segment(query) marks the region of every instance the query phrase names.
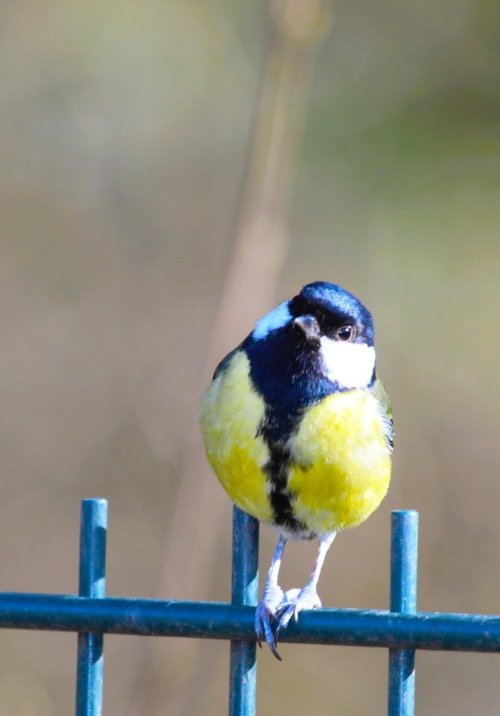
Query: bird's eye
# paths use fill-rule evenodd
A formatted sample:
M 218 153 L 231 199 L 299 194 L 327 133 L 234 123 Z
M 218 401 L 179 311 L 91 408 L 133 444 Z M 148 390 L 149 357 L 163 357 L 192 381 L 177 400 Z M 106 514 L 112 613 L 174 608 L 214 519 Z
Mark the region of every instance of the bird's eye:
M 336 330 L 336 335 L 337 339 L 344 342 L 349 341 L 353 339 L 355 335 L 355 330 L 353 326 L 349 325 L 345 325 Z

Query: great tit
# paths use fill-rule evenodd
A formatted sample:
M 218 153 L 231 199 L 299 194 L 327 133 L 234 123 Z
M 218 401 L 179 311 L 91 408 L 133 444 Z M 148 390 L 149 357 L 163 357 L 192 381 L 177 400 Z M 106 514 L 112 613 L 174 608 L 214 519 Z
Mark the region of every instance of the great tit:
M 275 656 L 280 657 L 277 647 L 278 634 L 301 610 L 321 607 L 317 585 L 326 554 L 338 531 L 359 525 L 377 508 L 387 492 L 390 483 L 393 424 L 388 396 L 376 373 L 373 320 L 369 311 L 355 296 L 339 286 L 328 282 L 319 281 L 305 285 L 296 296 L 279 305 L 258 321 L 253 331 L 221 361 L 202 399 L 201 426 L 208 459 L 221 484 L 237 506 L 257 519 L 278 529 L 279 537 L 261 599 L 256 609 L 255 626 L 258 643 L 265 639 Z M 318 539 L 319 547 L 313 571 L 305 587 L 283 592 L 277 582 L 285 543 L 290 539 Z

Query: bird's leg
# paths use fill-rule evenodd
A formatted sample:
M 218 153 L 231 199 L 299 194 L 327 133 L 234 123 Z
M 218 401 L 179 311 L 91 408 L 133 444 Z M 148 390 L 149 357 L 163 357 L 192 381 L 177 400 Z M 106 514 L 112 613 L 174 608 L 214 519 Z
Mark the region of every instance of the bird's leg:
M 317 585 L 326 555 L 337 533 L 331 533 L 319 536 L 319 546 L 315 564 L 313 571 L 306 585 L 301 589 L 294 589 L 287 591 L 284 595 L 283 600 L 278 611 L 279 622 L 275 632 L 277 636 L 282 629 L 286 627 L 293 616 L 297 622 L 299 611 L 306 609 L 321 608 L 321 602 L 317 593 Z
M 263 591 L 262 598 L 256 608 L 255 621 L 255 627 L 258 644 L 261 646 L 261 642 L 264 638 L 274 655 L 281 660 L 276 644 L 276 638 L 270 622 L 276 620 L 276 614 L 283 599 L 283 592 L 278 583 L 278 576 L 281 564 L 284 549 L 286 542 L 286 538 L 280 533 L 276 548 L 272 558 L 271 564 Z

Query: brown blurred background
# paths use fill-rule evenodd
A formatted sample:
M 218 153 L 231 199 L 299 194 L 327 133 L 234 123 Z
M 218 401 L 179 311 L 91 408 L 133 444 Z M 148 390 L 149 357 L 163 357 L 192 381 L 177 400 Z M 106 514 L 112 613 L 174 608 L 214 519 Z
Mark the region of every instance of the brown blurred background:
M 113 595 L 223 600 L 229 599 L 231 505 L 204 463 L 196 422 L 198 396 L 219 358 L 248 332 L 259 315 L 312 279 L 335 280 L 359 295 L 375 313 L 380 370 L 393 399 L 397 435 L 394 482 L 386 502 L 366 524 L 336 541 L 324 570 L 320 592 L 326 606 L 387 608 L 390 509 L 417 508 L 421 514 L 420 610 L 500 613 L 500 498 L 498 333 L 500 246 L 496 230 L 499 214 L 499 36 L 495 37 L 495 3 L 488 0 L 397 1 L 391 0 L 282 0 L 273 4 L 202 0 L 84 2 L 8 0 L 0 5 L 0 158 L 1 446 L 0 555 L 2 591 L 75 592 L 77 583 L 78 517 L 82 497 L 101 496 L 110 499 L 108 592 Z M 105 714 L 213 716 L 226 712 L 228 644 L 106 636 Z M 281 665 L 265 650 L 259 654 L 259 714 L 359 716 L 386 712 L 386 651 L 283 645 Z M 57 716 L 73 712 L 75 635 L 5 631 L 0 633 L 0 716 Z M 418 653 L 417 714 L 494 715 L 500 699 L 499 662 L 496 656 Z M 283 575 L 285 587 L 302 583 L 311 568 L 314 546 L 297 544 L 288 549 Z M 266 571 L 276 535 L 263 528 L 261 562 Z

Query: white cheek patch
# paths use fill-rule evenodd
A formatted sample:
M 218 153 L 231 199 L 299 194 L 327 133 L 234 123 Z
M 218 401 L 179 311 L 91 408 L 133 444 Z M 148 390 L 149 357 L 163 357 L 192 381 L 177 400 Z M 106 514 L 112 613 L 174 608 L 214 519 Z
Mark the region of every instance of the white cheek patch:
M 256 326 L 252 334 L 255 340 L 259 340 L 265 338 L 271 331 L 282 327 L 290 321 L 292 317 L 288 305 L 288 301 L 285 301 L 272 310 L 257 322 Z
M 364 388 L 370 383 L 373 373 L 375 364 L 375 349 L 363 343 L 354 343 L 335 340 L 323 336 L 320 341 L 320 354 L 325 374 L 331 382 L 335 382 L 342 388 Z

